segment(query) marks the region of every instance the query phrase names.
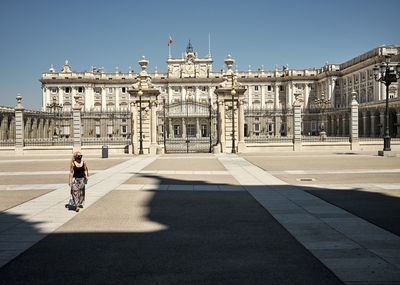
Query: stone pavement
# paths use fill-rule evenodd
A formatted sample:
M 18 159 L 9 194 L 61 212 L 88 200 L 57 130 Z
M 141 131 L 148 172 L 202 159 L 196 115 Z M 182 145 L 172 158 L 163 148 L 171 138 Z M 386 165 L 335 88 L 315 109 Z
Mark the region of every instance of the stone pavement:
M 103 283 L 105 275 L 116 278 L 104 283 L 167 284 L 197 283 L 206 284 L 340 284 L 339 279 L 348 284 L 400 284 L 400 239 L 393 224 L 381 225 L 384 217 L 390 218 L 389 214 L 373 217 L 366 211 L 377 199 L 365 199 L 366 207 L 361 210 L 350 203 L 345 204 L 339 197 L 348 189 L 357 189 L 358 193 L 376 191 L 397 197 L 400 181 L 395 177 L 389 177 L 389 183 L 381 183 L 379 176 L 397 173 L 400 165 L 396 158 L 383 158 L 379 161 L 367 154 L 346 156 L 337 154 L 318 154 L 313 157 L 298 155 L 251 155 L 242 157 L 235 155 L 188 155 L 140 156 L 105 165 L 107 160 L 88 160 L 88 164 L 93 166 L 88 186 L 85 208 L 79 214 L 65 209 L 64 205 L 68 199 L 68 188 L 60 179 L 55 183 L 27 183 L 32 177 L 32 170 L 25 171 L 21 165 L 7 175 L 4 161 L 18 163 L 13 160 L 0 159 L 0 170 L 4 177 L 21 177 L 20 184 L 5 183 L 0 186 L 0 196 L 9 201 L 2 206 L 0 218 L 0 265 L 0 284 L 29 283 L 78 283 L 82 275 L 89 284 Z M 38 175 L 42 171 L 63 171 L 56 161 L 48 164 L 50 170 L 34 157 L 23 161 L 41 165 Z M 331 180 L 320 177 L 310 182 L 295 179 L 295 175 L 329 175 Z M 352 185 L 331 176 L 361 174 Z M 97 273 L 89 275 L 84 271 L 95 269 Z M 375 181 L 370 174 L 379 174 Z M 21 193 L 13 198 L 10 193 Z M 397 204 L 390 200 L 391 208 Z M 322 183 L 332 180 L 336 183 Z M 27 179 L 25 172 L 31 173 Z M 62 255 L 62 260 L 54 257 Z

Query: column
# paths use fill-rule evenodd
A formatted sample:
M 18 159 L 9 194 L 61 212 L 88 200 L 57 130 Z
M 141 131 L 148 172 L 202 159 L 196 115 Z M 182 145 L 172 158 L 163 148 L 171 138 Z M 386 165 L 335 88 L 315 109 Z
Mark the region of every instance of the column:
M 72 108 L 76 103 L 76 97 L 75 99 L 76 95 L 76 89 L 75 87 L 71 87 L 71 100 Z
M 171 138 L 172 137 L 173 139 L 174 135 L 173 130 L 172 119 L 170 118 L 168 119 L 169 123 L 169 136 L 167 137 Z
M 64 92 L 64 88 L 59 88 L 58 97 L 58 104 L 63 104 L 63 98 Z
M 304 91 L 305 89 L 304 93 L 305 91 L 304 96 L 304 108 L 307 108 L 308 107 L 309 95 L 309 84 L 307 83 L 305 84 L 304 85 Z
M 105 87 L 104 87 L 102 88 L 101 89 L 101 108 L 102 112 L 105 112 L 106 110 L 106 93 L 107 91 Z
M 156 115 L 157 108 L 157 104 L 155 101 L 151 101 L 153 102 L 150 102 L 151 114 L 151 130 L 150 128 L 151 135 L 150 133 L 151 139 L 150 150 L 150 154 L 155 155 L 157 152 L 157 140 L 156 142 L 157 134 L 157 113 Z
M 244 103 L 242 99 L 239 99 L 238 102 L 238 143 L 237 148 L 238 146 L 238 152 L 245 152 L 246 150 L 246 145 L 244 139 L 244 125 L 245 121 L 244 112 Z
M 119 111 L 120 109 L 119 102 L 120 88 L 117 86 L 115 89 L 115 111 Z
M 286 92 L 287 96 L 287 100 L 286 104 L 289 106 L 292 106 L 293 104 L 293 99 L 294 95 L 293 92 L 293 82 L 288 82 L 287 86 L 287 90 Z
M 375 131 L 375 116 L 376 115 L 372 114 L 370 116 L 370 124 L 371 128 L 370 131 L 370 135 L 371 137 L 375 137 L 376 136 Z
M 279 85 L 275 84 L 274 89 L 275 92 L 274 97 L 274 108 L 276 111 L 279 107 Z
M 267 87 L 262 85 L 260 86 L 261 90 L 261 108 L 265 108 L 265 87 Z
M 80 151 L 81 149 L 81 107 L 78 101 L 79 96 L 75 96 L 75 102 L 76 102 L 73 107 L 73 152 Z
M 334 99 L 332 95 L 333 88 L 332 87 L 332 78 L 328 78 L 326 82 L 327 86 L 327 99 L 329 99 L 331 103 L 331 106 L 334 106 Z
M 195 88 L 195 102 L 199 102 L 199 88 L 197 85 Z
M 200 123 L 200 119 L 198 118 L 196 118 L 196 138 L 200 138 L 201 136 Z
M 209 94 L 209 98 L 210 102 L 213 102 L 213 96 L 214 88 L 211 86 L 208 87 Z
M 362 113 L 363 127 L 362 134 L 363 136 L 367 136 L 367 123 L 366 123 L 367 121 L 366 112 L 364 112 Z
M 94 90 L 92 86 L 89 86 L 85 87 L 85 111 L 89 111 L 93 109 L 94 107 Z
M 252 97 L 252 90 L 253 86 L 249 85 L 247 91 L 248 89 L 248 107 L 251 108 L 252 106 L 252 100 L 253 102 Z
M 3 116 L 1 121 L 0 124 L 1 124 L 0 127 L 0 140 L 5 140 L 7 139 L 6 132 L 7 132 L 8 120 L 7 116 Z
M 217 102 L 219 106 L 218 111 L 219 109 L 219 115 L 218 113 L 219 120 L 218 125 L 219 123 L 219 141 L 220 145 L 219 148 L 214 148 L 215 152 L 219 153 L 220 152 L 224 152 L 225 148 L 225 144 L 226 140 L 225 135 L 225 108 L 224 101 L 222 100 L 220 100 Z
M 168 103 L 171 104 L 172 100 L 172 99 L 173 95 L 172 97 L 173 91 L 172 89 L 169 85 L 168 87 Z
M 130 103 L 131 109 L 130 107 L 131 115 L 131 149 L 130 153 L 134 154 L 138 154 L 139 147 L 138 144 L 138 131 L 137 106 L 136 102 L 132 102 Z
M 17 105 L 15 108 L 15 154 L 20 155 L 24 154 L 23 153 L 24 141 L 24 123 L 23 116 L 24 108 L 21 104 L 22 97 L 21 96 L 17 96 Z
M 356 101 L 356 97 L 357 93 L 353 91 L 351 94 L 352 96 L 351 108 L 350 125 L 350 134 L 351 150 L 358 150 L 359 148 L 358 128 L 358 102 Z
M 186 138 L 186 123 L 185 118 L 182 118 L 182 138 Z
M 45 111 L 46 109 L 46 97 L 47 89 L 49 88 L 43 87 L 42 88 L 42 111 Z
M 299 151 L 301 148 L 301 103 L 296 101 L 293 105 L 293 150 L 295 151 Z
M 182 86 L 181 89 L 181 100 L 182 102 L 186 101 L 186 87 Z

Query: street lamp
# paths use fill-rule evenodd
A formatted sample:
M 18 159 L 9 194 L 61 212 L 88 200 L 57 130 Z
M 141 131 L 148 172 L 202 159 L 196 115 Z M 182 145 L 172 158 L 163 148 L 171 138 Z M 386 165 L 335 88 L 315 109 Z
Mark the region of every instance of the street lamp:
M 139 82 L 138 86 L 139 92 L 138 90 L 139 102 L 139 121 L 140 126 L 139 135 L 140 135 L 139 142 L 140 143 L 139 150 L 139 154 L 143 154 L 143 140 L 142 123 L 142 96 L 143 94 L 141 82 L 141 76 L 139 72 Z
M 326 98 L 324 93 L 322 90 L 321 97 L 322 98 L 315 99 L 314 102 L 320 109 L 321 113 L 321 129 L 320 136 L 325 138 L 326 134 L 324 127 L 324 111 L 327 105 L 330 104 L 330 100 Z
M 389 151 L 391 150 L 390 146 L 391 140 L 389 128 L 389 87 L 391 83 L 396 82 L 400 75 L 400 62 L 396 67 L 396 71 L 394 65 L 390 65 L 391 57 L 390 55 L 385 55 L 385 62 L 382 62 L 379 67 L 377 66 L 374 67 L 374 76 L 376 81 L 383 83 L 386 87 L 386 99 L 385 118 L 385 122 L 384 147 L 383 151 Z M 379 77 L 379 73 L 381 73 L 381 77 Z
M 236 92 L 234 82 L 234 75 L 235 75 L 233 71 L 231 72 L 232 84 L 231 94 L 232 96 L 232 153 L 236 153 L 235 142 L 235 125 L 234 108 L 234 97 L 236 94 Z

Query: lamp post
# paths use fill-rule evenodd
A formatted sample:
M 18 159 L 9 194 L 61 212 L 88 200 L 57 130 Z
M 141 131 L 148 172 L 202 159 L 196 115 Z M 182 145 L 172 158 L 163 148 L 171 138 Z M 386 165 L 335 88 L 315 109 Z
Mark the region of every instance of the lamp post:
M 232 96 L 232 153 L 236 153 L 235 140 L 235 122 L 234 111 L 235 113 L 234 106 L 234 97 L 236 94 L 236 92 L 234 82 L 234 75 L 235 75 L 233 71 L 231 72 L 232 84 L 231 94 Z
M 385 58 L 385 62 L 382 62 L 379 67 L 377 66 L 374 67 L 374 76 L 376 81 L 383 83 L 386 87 L 386 100 L 384 128 L 385 128 L 384 141 L 384 146 L 383 151 L 389 151 L 391 150 L 390 146 L 391 142 L 389 127 L 389 87 L 391 83 L 396 82 L 400 75 L 400 62 L 396 67 L 397 70 L 395 70 L 395 66 L 390 64 L 391 60 L 391 56 L 386 54 Z M 379 77 L 379 73 L 381 73 L 381 77 Z
M 326 105 L 330 104 L 330 100 L 326 98 L 324 93 L 322 90 L 321 97 L 322 98 L 315 99 L 314 102 L 320 109 L 321 113 L 321 129 L 320 136 L 324 138 L 326 137 L 326 132 L 324 128 L 324 111 L 326 107 Z
M 139 106 L 139 125 L 140 123 L 139 132 L 139 154 L 143 154 L 143 141 L 142 122 L 142 96 L 143 94 L 141 82 L 141 76 L 139 72 L 139 82 L 138 86 Z

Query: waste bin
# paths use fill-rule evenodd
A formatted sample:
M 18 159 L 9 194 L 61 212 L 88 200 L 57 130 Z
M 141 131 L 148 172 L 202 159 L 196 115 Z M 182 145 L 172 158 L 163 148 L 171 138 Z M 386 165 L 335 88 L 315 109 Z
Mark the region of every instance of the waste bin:
M 108 158 L 108 147 L 107 145 L 103 145 L 102 148 L 102 158 Z

